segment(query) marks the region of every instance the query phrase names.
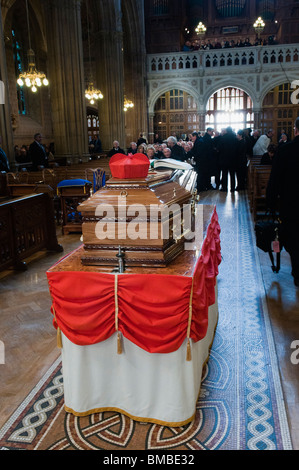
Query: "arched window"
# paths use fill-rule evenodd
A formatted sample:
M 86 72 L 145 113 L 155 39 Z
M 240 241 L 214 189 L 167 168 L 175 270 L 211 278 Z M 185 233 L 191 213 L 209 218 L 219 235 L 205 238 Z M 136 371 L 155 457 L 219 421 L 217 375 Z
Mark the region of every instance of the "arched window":
M 299 114 L 299 105 L 292 103 L 291 96 L 294 90 L 291 87 L 291 83 L 284 83 L 269 91 L 265 97 L 263 103 L 263 109 L 261 117 L 261 125 L 262 131 L 272 128 L 275 134 L 274 142 L 280 135 L 282 131 L 286 132 L 290 138 L 293 138 L 293 128 L 295 120 Z
M 159 134 L 163 140 L 169 136 L 174 134 L 180 137 L 185 135 L 195 130 L 199 130 L 199 115 L 197 111 L 197 102 L 195 98 L 182 90 L 176 89 L 172 89 L 159 97 L 156 102 L 154 110 L 155 111 L 154 122 L 154 132 Z
M 211 124 L 213 122 L 216 130 L 219 131 L 223 128 L 230 126 L 237 132 L 239 129 L 243 129 L 249 127 L 253 127 L 254 122 L 254 118 L 252 110 L 253 105 L 251 99 L 243 90 L 236 88 L 229 87 L 218 90 L 209 100 L 207 106 L 207 111 L 206 122 Z

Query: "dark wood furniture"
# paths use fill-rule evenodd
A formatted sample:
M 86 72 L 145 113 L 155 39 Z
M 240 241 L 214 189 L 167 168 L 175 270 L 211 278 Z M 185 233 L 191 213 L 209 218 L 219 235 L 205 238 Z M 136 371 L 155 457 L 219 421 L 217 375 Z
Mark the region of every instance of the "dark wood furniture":
M 58 192 L 60 199 L 61 203 L 62 225 L 62 234 L 68 234 L 73 232 L 82 233 L 82 220 L 79 205 L 88 199 L 90 195 L 91 184 L 89 185 L 86 184 L 82 186 L 67 186 L 58 188 Z
M 48 194 L 32 194 L 32 195 L 6 200 L 0 203 L 0 271 L 12 267 L 18 270 L 27 270 L 27 265 L 24 259 L 35 253 L 44 249 L 49 251 L 62 252 L 63 248 L 58 243 L 56 235 L 56 228 L 54 216 L 53 201 Z

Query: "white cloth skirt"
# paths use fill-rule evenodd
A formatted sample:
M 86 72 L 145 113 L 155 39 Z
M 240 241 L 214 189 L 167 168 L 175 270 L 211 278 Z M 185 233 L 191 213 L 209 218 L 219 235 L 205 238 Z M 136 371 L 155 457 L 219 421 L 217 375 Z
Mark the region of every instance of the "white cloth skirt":
M 116 411 L 124 414 L 138 421 L 163 424 L 169 426 L 180 426 L 192 421 L 194 417 L 201 384 L 203 366 L 208 359 L 218 319 L 218 305 L 217 300 L 215 304 L 209 308 L 209 321 L 207 333 L 204 339 L 196 343 L 191 342 L 191 361 L 186 361 L 187 339 L 177 351 L 167 354 L 154 354 L 146 352 L 122 336 L 122 354 L 117 354 L 117 338 L 116 334 L 103 342 L 88 346 L 79 346 L 72 343 L 62 333 L 62 359 L 64 386 L 65 410 L 78 416 L 85 416 L 92 413 L 107 411 Z

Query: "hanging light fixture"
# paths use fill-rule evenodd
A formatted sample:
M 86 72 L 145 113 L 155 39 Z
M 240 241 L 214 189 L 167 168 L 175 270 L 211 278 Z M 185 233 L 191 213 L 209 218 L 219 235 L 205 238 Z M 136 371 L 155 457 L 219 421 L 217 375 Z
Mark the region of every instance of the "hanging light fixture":
M 265 24 L 262 18 L 260 16 L 256 21 L 253 26 L 255 30 L 258 35 L 259 38 L 260 36 L 260 35 L 264 29 L 265 25 Z
M 27 53 L 28 61 L 28 70 L 25 72 L 20 74 L 17 81 L 18 84 L 21 88 L 24 84 L 29 88 L 31 88 L 31 91 L 35 93 L 41 85 L 48 86 L 49 82 L 46 76 L 43 72 L 39 72 L 36 67 L 35 60 L 35 54 L 31 47 L 31 39 L 30 32 L 29 19 L 28 0 L 26 0 L 26 5 L 27 25 L 28 31 L 29 49 Z
M 86 100 L 87 98 L 92 106 L 97 100 L 102 99 L 103 99 L 103 96 L 102 91 L 94 87 L 92 70 L 91 63 L 91 49 L 90 42 L 89 21 L 89 14 L 88 1 L 86 1 L 87 17 L 87 30 L 88 38 L 89 60 L 89 65 L 90 69 L 89 76 L 90 76 L 89 81 L 87 87 L 85 91 L 85 94 Z
M 134 103 L 130 100 L 127 99 L 125 95 L 124 100 L 124 110 L 126 113 L 129 109 L 134 107 Z
M 207 29 L 205 25 L 201 22 L 199 22 L 199 23 L 195 29 L 195 32 L 200 36 L 204 36 L 206 32 Z

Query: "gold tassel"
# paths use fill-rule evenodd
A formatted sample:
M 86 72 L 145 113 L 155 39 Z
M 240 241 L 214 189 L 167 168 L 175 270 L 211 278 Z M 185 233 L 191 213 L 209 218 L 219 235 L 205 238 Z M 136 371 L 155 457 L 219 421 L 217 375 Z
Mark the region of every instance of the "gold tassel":
M 118 331 L 117 338 L 117 354 L 120 355 L 122 354 L 122 349 L 121 336 L 119 332 Z
M 187 348 L 187 352 L 186 359 L 189 363 L 190 362 L 192 358 L 191 357 L 191 349 L 190 340 L 188 337 Z
M 57 347 L 60 349 L 62 349 L 62 337 L 60 328 L 58 326 L 57 331 Z

